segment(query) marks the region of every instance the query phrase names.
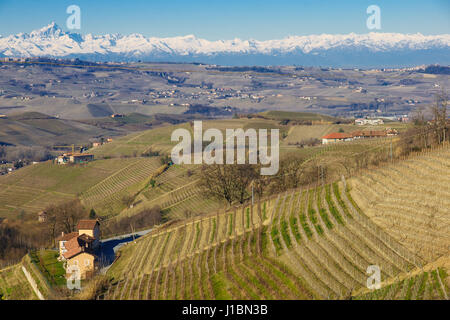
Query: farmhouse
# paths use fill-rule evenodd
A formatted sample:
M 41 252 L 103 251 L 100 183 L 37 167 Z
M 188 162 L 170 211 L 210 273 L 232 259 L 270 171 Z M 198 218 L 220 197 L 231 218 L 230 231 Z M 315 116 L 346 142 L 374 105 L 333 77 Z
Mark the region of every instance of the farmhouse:
M 393 129 L 386 129 L 386 131 L 376 131 L 372 130 L 362 131 L 354 131 L 350 133 L 331 133 L 322 137 L 322 144 L 335 143 L 333 142 L 349 141 L 357 139 L 370 138 L 377 138 L 396 135 L 398 134 L 397 130 Z
M 345 133 L 331 133 L 322 137 L 322 144 L 335 143 L 333 142 L 348 141 L 353 140 L 353 136 L 351 134 Z
M 72 269 L 74 265 L 79 268 L 81 278 L 84 279 L 88 278 L 93 275 L 93 274 L 98 267 L 98 258 L 96 254 L 96 251 L 100 244 L 99 239 L 100 234 L 99 223 L 97 220 L 80 220 L 77 225 L 77 232 L 72 232 L 68 234 L 63 233 L 57 240 L 59 244 L 60 259 L 66 262 L 65 270 Z
M 359 118 L 361 119 L 356 119 L 355 122 L 356 125 L 377 125 L 382 124 L 385 122 L 381 119 L 371 119 Z
M 38 214 L 38 222 L 42 223 L 47 221 L 47 213 L 44 211 L 40 211 Z
M 75 163 L 75 164 L 80 163 L 84 163 L 95 160 L 94 159 L 94 155 L 93 154 L 81 153 L 63 153 L 65 154 L 59 156 L 55 159 L 58 164 Z

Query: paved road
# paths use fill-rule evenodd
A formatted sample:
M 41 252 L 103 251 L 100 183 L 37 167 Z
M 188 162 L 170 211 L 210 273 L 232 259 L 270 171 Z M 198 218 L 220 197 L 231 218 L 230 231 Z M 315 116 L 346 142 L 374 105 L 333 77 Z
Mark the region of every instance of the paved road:
M 116 254 L 117 250 L 124 245 L 150 232 L 153 228 L 138 232 L 134 233 L 131 233 L 110 238 L 101 240 L 101 246 L 99 254 L 98 253 L 101 264 L 101 268 L 100 273 L 106 273 L 106 272 L 114 261 Z

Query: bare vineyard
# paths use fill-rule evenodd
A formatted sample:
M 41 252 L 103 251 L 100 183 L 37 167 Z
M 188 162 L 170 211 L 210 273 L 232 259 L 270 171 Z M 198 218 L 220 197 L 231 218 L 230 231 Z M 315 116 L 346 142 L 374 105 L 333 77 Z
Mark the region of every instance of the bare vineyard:
M 444 268 L 438 268 L 437 269 L 420 273 L 414 276 L 403 279 L 387 285 L 380 289 L 357 296 L 356 299 L 371 300 L 427 300 L 448 299 L 449 290 L 448 286 L 444 280 L 448 277 L 448 276 Z
M 293 190 L 256 203 L 191 220 L 185 223 L 145 237 L 124 249 L 121 257 L 110 270 L 112 278 L 110 287 L 98 298 L 105 299 L 298 299 L 318 298 L 323 299 L 351 297 L 357 290 L 365 287 L 367 278 L 366 270 L 369 265 L 379 265 L 382 272 L 382 281 L 406 274 L 423 266 L 424 261 L 402 245 L 363 214 L 342 181 L 311 189 Z
M 399 241 L 412 251 L 416 252 L 425 260 L 432 261 L 443 255 L 447 255 L 450 251 L 450 180 L 448 173 L 450 169 L 450 148 L 446 147 L 432 153 L 420 155 L 377 170 L 366 170 L 356 178 L 350 180 L 351 192 L 364 212 L 378 225 L 389 232 Z

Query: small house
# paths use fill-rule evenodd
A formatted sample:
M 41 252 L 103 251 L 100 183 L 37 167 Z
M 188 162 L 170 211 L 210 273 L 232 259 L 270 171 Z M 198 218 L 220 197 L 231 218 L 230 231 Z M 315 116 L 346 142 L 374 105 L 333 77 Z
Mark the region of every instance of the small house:
M 348 141 L 353 140 L 353 138 L 351 134 L 345 133 L 331 133 L 322 137 L 322 144 L 334 143 L 337 142 Z
M 60 254 L 59 259 L 66 262 L 65 270 L 73 270 L 73 265 L 79 268 L 81 279 L 89 278 L 98 269 L 99 263 L 96 252 L 100 244 L 100 223 L 96 220 L 80 220 L 76 227 L 77 231 L 66 234 L 62 233 L 61 236 L 56 239 L 58 241 Z
M 47 221 L 47 213 L 44 211 L 40 211 L 38 214 L 38 222 L 43 223 Z

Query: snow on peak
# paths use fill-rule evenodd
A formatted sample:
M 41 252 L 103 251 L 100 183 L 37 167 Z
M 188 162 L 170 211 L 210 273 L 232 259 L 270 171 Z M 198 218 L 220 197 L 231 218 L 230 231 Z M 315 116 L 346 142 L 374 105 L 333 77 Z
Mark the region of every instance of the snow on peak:
M 29 36 L 36 37 L 50 37 L 59 36 L 64 34 L 64 32 L 55 22 L 51 22 L 50 24 L 38 30 L 32 31 Z
M 100 54 L 104 55 L 106 60 L 109 56 L 137 57 L 157 55 L 185 56 L 190 55 L 243 54 L 262 54 L 266 55 L 295 53 L 308 54 L 315 54 L 332 50 L 368 50 L 372 52 L 385 52 L 401 50 L 450 49 L 450 34 L 434 35 L 387 33 L 371 32 L 367 34 L 325 34 L 301 36 L 291 35 L 283 39 L 261 41 L 252 39 L 244 40 L 237 38 L 230 40 L 220 40 L 212 41 L 199 38 L 192 34 L 168 38 L 146 37 L 137 33 L 125 36 L 117 34 L 111 34 L 95 36 L 90 34 L 84 35 L 64 31 L 54 22 L 53 22 L 46 26 L 29 34 L 22 34 L 0 37 L 0 55 L 29 57 L 36 56 L 44 56 L 59 57 L 79 55 Z

